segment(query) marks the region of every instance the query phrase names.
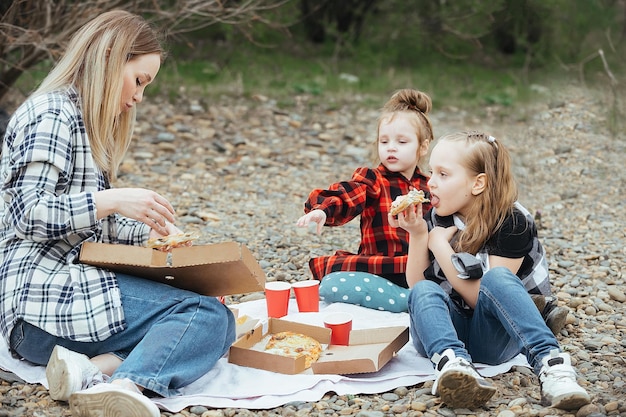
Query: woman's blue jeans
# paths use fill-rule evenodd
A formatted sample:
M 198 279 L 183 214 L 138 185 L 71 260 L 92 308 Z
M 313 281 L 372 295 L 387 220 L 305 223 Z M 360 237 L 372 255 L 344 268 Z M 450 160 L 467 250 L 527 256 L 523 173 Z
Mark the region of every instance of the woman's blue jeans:
M 435 282 L 426 280 L 418 282 L 411 290 L 409 297 L 409 309 L 412 340 L 418 352 L 429 359 L 450 347 L 457 357 L 463 357 L 470 361 L 493 365 L 508 361 L 520 353 L 524 354 L 536 374 L 540 372 L 543 357 L 549 354 L 552 349 L 559 348 L 557 340 L 547 326 L 520 279 L 504 267 L 497 267 L 490 270 L 482 277 L 477 304 L 473 310 L 464 310 L 452 301 L 446 292 Z
M 204 296 L 156 282 L 118 273 L 117 277 L 127 325 L 126 329 L 100 342 L 78 342 L 54 336 L 20 320 L 12 332 L 10 343 L 12 349 L 23 358 L 31 362 L 42 365 L 46 364 L 56 344 L 91 357 L 111 352 L 124 360 L 114 373 L 112 379 L 128 378 L 137 384 L 162 396 L 177 395 L 179 389 L 196 380 L 209 371 L 226 352 L 235 338 L 235 320 L 231 311 L 214 297 Z

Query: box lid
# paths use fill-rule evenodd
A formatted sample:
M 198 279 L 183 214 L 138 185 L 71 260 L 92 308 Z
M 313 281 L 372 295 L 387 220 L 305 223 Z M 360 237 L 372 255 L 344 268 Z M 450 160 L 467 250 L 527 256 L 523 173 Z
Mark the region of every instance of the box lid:
M 397 353 L 409 340 L 409 331 L 407 326 L 397 326 L 393 327 L 370 329 L 352 330 L 350 334 L 350 346 L 331 345 L 312 366 L 313 374 L 351 374 L 377 372 L 394 357 Z
M 81 247 L 80 259 L 82 263 L 104 268 L 115 272 L 124 273 L 165 283 L 176 287 L 190 290 L 204 295 L 215 296 L 255 292 L 264 290 L 265 274 L 253 255 L 245 245 L 235 242 L 225 242 L 215 244 L 176 248 L 169 252 L 139 246 L 86 242 Z

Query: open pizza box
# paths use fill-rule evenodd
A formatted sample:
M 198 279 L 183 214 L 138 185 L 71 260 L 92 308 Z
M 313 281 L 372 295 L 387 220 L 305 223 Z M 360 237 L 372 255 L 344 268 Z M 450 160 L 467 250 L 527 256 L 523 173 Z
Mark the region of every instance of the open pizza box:
M 235 242 L 230 242 L 174 248 L 169 252 L 139 246 L 86 242 L 82 244 L 79 262 L 108 269 L 115 272 L 123 273 L 157 281 L 205 295 L 212 296 L 219 296 L 263 291 L 266 278 L 263 270 L 245 245 Z
M 350 374 L 376 372 L 389 362 L 393 357 L 409 340 L 408 326 L 400 326 L 374 329 L 352 330 L 350 334 L 350 346 L 329 345 L 331 333 L 330 329 L 278 319 L 270 318 L 265 332 L 262 323 L 234 342 L 229 351 L 229 363 L 286 374 L 297 374 L 305 371 L 317 374 Z M 284 331 L 290 331 L 314 337 L 324 348 L 319 359 L 313 363 L 310 370 L 305 370 L 305 356 L 295 358 L 264 352 L 258 342 L 265 342 L 268 335 Z

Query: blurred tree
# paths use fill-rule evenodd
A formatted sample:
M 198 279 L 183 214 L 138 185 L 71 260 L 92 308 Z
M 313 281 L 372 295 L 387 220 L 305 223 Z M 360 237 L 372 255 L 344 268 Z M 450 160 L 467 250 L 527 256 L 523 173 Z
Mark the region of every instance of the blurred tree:
M 62 52 L 66 43 L 74 32 L 90 19 L 106 11 L 119 8 L 142 15 L 162 28 L 166 28 L 170 36 L 198 30 L 217 23 L 236 25 L 246 31 L 245 23 L 265 21 L 264 14 L 292 0 L 95 0 L 87 2 L 76 0 L 0 0 L 0 103 L 23 73 L 46 59 L 54 62 Z
M 343 41 L 350 41 L 357 42 L 359 39 L 363 23 L 378 1 L 376 0 L 300 0 L 300 9 L 302 16 L 303 24 L 309 41 L 316 43 L 322 43 L 326 41 L 329 30 L 336 30 L 336 33 L 340 35 Z
M 626 32 L 626 0 L 457 0 L 453 1 L 433 0 L 417 0 L 413 6 L 419 15 L 419 25 L 424 35 L 421 39 L 429 48 L 451 58 L 464 59 L 476 58 L 484 62 L 492 62 L 502 56 L 516 56 L 523 59 L 524 68 L 528 69 L 532 63 L 537 66 L 555 58 L 567 62 L 581 58 L 588 53 L 584 49 L 590 47 L 596 51 L 601 41 L 598 33 L 607 38 L 612 32 L 619 35 Z

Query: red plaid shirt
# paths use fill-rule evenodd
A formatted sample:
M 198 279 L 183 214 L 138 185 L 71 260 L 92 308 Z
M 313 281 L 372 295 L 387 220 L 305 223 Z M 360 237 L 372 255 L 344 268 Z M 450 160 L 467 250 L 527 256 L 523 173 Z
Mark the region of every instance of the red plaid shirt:
M 414 188 L 424 191 L 429 196 L 427 182 L 429 178 L 416 169 L 410 182 L 400 173 L 388 171 L 381 163 L 376 169 L 366 168 L 356 168 L 350 181 L 339 182 L 331 185 L 328 190 L 316 189 L 311 192 L 305 204 L 305 214 L 315 209 L 322 209 L 327 215 L 326 226 L 339 226 L 345 224 L 360 215 L 361 240 L 357 254 L 341 250 L 330 256 L 317 257 L 310 260 L 309 265 L 315 279 L 321 280 L 327 274 L 337 271 L 359 271 L 372 273 L 386 278 L 398 285 L 407 287 L 405 273 L 408 249 L 408 234 L 404 229 L 391 227 L 387 219 L 390 206 L 397 196 L 404 195 Z M 430 208 L 430 203 L 424 203 L 423 208 L 425 214 Z

